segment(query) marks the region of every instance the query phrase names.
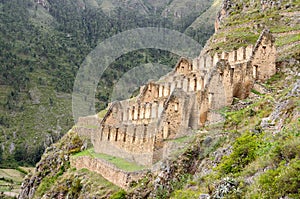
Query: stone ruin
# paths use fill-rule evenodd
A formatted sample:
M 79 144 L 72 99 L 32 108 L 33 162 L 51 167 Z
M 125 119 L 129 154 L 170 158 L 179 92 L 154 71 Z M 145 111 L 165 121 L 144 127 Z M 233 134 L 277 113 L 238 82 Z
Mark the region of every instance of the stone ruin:
M 80 117 L 75 129 L 80 135 L 90 137 L 96 153 L 102 153 L 122 158 L 136 163 L 140 165 L 150 166 L 168 156 L 167 141 L 191 134 L 192 130 L 196 130 L 207 124 L 220 122 L 224 120 L 218 110 L 224 107 L 232 104 L 234 98 L 244 99 L 248 97 L 255 82 L 260 81 L 264 81 L 276 73 L 275 61 L 276 57 L 276 49 L 274 45 L 274 40 L 269 31 L 264 30 L 260 36 L 256 44 L 240 48 L 231 52 L 216 53 L 212 55 L 207 52 L 202 52 L 199 57 L 193 60 L 181 57 L 173 71 L 166 75 L 156 82 L 152 82 L 140 88 L 140 93 L 136 98 L 113 102 L 110 106 L 104 118 L 100 120 L 97 116 L 93 116 L 81 118 Z

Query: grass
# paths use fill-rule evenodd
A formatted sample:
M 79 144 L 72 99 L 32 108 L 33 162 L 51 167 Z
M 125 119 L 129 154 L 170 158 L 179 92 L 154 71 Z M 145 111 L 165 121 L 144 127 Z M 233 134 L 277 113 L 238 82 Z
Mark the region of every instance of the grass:
M 184 190 L 177 190 L 174 192 L 172 197 L 170 198 L 175 199 L 198 199 L 200 194 L 201 194 L 201 192 L 188 189 Z
M 57 179 L 57 177 L 45 177 L 40 184 L 36 192 L 37 195 L 41 196 L 48 191 L 50 187 L 52 187 Z
M 230 155 L 224 156 L 218 166 L 214 168 L 212 173 L 201 179 L 206 181 L 199 183 L 200 190 L 206 190 L 206 186 L 211 186 L 208 184 L 216 183 L 225 177 L 232 177 L 241 182 L 240 186 L 242 197 L 236 197 L 239 198 L 273 198 L 274 195 L 278 198 L 285 194 L 294 198 L 299 191 L 299 180 L 298 175 L 300 166 L 299 153 L 299 144 L 300 140 L 298 135 L 295 136 L 294 131 L 297 131 L 297 128 L 289 130 L 285 135 L 278 134 L 275 136 L 269 133 L 256 133 L 244 132 L 236 140 L 232 142 L 233 147 Z M 252 178 L 254 182 L 250 184 L 246 189 L 244 186 L 245 179 Z M 228 196 L 225 198 L 237 198 L 233 196 Z
M 107 110 L 105 110 L 107 109 L 103 110 L 98 113 L 98 117 L 101 119 L 104 118 L 105 114 L 106 116 Z
M 194 139 L 195 135 L 187 135 L 189 136 L 185 136 L 170 140 L 169 141 L 177 143 L 185 143 L 190 141 Z
M 93 158 L 97 158 L 105 160 L 113 164 L 118 168 L 129 172 L 137 171 L 145 169 L 146 167 L 138 165 L 121 158 L 108 155 L 107 154 L 95 153 L 93 148 L 91 148 L 76 154 L 72 156 L 75 158 L 77 157 L 88 156 Z
M 261 98 L 256 102 L 250 105 L 243 109 L 236 111 L 230 111 L 226 113 L 226 121 L 224 126 L 227 128 L 231 127 L 229 128 L 235 127 L 235 129 L 246 129 L 253 128 L 260 123 L 261 119 L 268 116 L 271 112 L 274 105 L 274 98 L 270 95 L 266 94 L 266 95 L 261 96 Z
M 7 97 L 7 96 L 10 92 L 11 91 L 11 87 L 9 86 L 4 85 L 0 85 L 0 102 L 3 106 L 5 101 L 6 103 Z
M 271 28 L 270 29 L 271 32 L 274 33 L 283 33 L 291 31 L 298 30 L 300 29 L 300 25 L 296 25 L 294 26 L 275 26 Z
M 226 41 L 223 41 L 212 44 L 212 49 L 218 49 L 217 52 L 228 51 L 232 51 L 233 49 L 237 49 L 241 47 L 245 47 L 251 44 L 255 44 L 258 38 L 259 38 L 259 34 L 253 32 L 247 27 L 245 28 L 238 28 L 231 31 L 226 32 L 226 34 L 224 33 L 220 33 L 215 36 L 215 38 L 223 37 L 222 36 L 222 35 L 226 35 L 225 37 Z M 221 36 L 217 36 L 220 34 Z
M 263 27 L 256 28 L 254 24 L 264 24 L 273 33 L 282 33 L 300 29 L 300 27 L 295 19 L 291 19 L 288 17 L 283 18 L 278 10 L 274 9 L 270 9 L 262 12 L 256 7 L 252 7 L 248 11 L 243 11 L 243 17 L 240 17 L 240 12 L 235 13 L 231 13 L 229 17 L 224 19 L 223 24 L 220 31 L 212 37 L 218 39 L 223 38 L 227 40 L 225 41 L 221 40 L 217 42 L 210 45 L 212 50 L 219 52 L 226 51 L 230 51 L 237 48 L 251 44 L 255 44 L 261 31 L 262 31 Z M 281 46 L 295 41 L 299 41 L 299 35 L 295 35 L 277 39 L 276 46 Z M 285 9 L 285 12 L 295 11 L 293 10 L 298 8 L 296 7 L 293 8 Z M 243 25 L 245 24 L 250 24 L 247 26 Z
M 294 46 L 289 46 L 282 51 L 277 59 L 279 61 L 281 61 L 292 58 L 292 57 L 295 58 L 299 58 L 300 46 L 300 44 L 298 44 Z
M 300 41 L 300 34 L 294 34 L 296 35 L 291 35 L 283 37 L 281 37 L 277 39 L 276 40 L 275 45 L 278 47 L 284 46 L 284 45 L 292 43 L 298 41 Z
M 15 182 L 20 182 L 18 183 L 22 182 L 23 179 L 25 175 L 22 173 L 14 169 L 0 169 L 0 178 L 5 178 L 3 179 L 11 180 Z
M 30 170 L 33 168 L 21 167 L 23 168 L 11 169 L 0 169 L 0 192 L 6 192 L 19 193 L 20 186 L 25 176 L 25 173 L 23 173 Z M 25 171 L 24 172 L 21 172 L 21 171 Z
M 34 168 L 32 167 L 17 167 L 16 170 L 26 175 L 30 172 L 34 170 Z
M 257 95 L 261 96 L 262 94 L 258 91 L 254 89 L 251 89 L 251 92 Z

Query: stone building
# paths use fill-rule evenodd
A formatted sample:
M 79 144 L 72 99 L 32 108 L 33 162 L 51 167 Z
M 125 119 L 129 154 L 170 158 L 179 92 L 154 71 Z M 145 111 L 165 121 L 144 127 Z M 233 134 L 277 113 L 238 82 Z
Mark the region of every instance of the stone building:
M 276 71 L 275 63 L 276 53 L 273 36 L 265 29 L 260 36 L 256 44 L 240 48 L 231 52 L 227 52 L 217 53 L 212 56 L 208 53 L 201 53 L 200 56 L 193 60 L 181 58 L 176 65 L 174 70 L 156 82 L 152 82 L 142 87 L 138 96 L 134 98 L 122 101 L 118 101 L 111 104 L 105 116 L 102 120 L 98 120 L 94 117 L 84 118 L 80 118 L 76 128 L 82 134 L 88 133 L 94 146 L 95 152 L 107 154 L 123 158 L 141 165 L 149 166 L 168 156 L 166 141 L 184 136 L 206 124 L 222 121 L 222 117 L 217 111 L 223 107 L 232 104 L 233 98 L 238 98 L 243 99 L 247 97 L 256 81 L 264 81 L 274 74 Z M 92 130 L 86 131 L 84 125 L 95 126 Z

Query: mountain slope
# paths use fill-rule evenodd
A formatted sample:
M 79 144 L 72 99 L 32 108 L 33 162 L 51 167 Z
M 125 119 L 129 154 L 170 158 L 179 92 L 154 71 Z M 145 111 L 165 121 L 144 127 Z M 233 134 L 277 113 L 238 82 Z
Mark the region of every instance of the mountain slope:
M 232 105 L 219 111 L 225 115 L 226 121 L 199 129 L 194 141 L 188 148 L 181 151 L 172 159 L 160 163 L 156 172 L 152 173 L 138 182 L 133 184 L 126 194 L 126 198 L 247 198 L 297 198 L 299 194 L 299 170 L 300 166 L 299 131 L 300 124 L 299 117 L 300 113 L 299 94 L 300 83 L 299 76 L 300 60 L 298 47 L 300 39 L 297 34 L 299 30 L 297 15 L 299 8 L 299 1 L 283 1 L 278 6 L 274 0 L 265 2 L 259 1 L 223 1 L 222 10 L 218 16 L 218 30 L 207 43 L 205 51 L 213 53 L 217 51 L 229 50 L 255 43 L 259 33 L 264 28 L 269 28 L 277 39 L 276 43 L 278 51 L 276 64 L 278 73 L 265 82 L 257 82 L 249 98 L 244 100 L 236 99 Z M 21 198 L 27 198 L 29 190 L 38 190 L 40 185 L 48 182 L 44 177 L 45 173 L 55 177 L 58 173 L 57 168 L 61 167 L 57 164 L 52 164 L 54 169 L 48 169 L 49 164 L 55 160 L 55 153 L 60 153 L 58 148 L 49 148 L 36 168 L 37 172 L 27 178 L 22 188 Z M 63 182 L 78 182 L 80 187 L 87 187 L 86 182 L 82 180 L 79 182 L 74 178 L 67 177 L 74 171 L 70 168 L 64 172 L 59 172 L 59 181 L 54 181 L 47 185 L 52 188 L 45 191 L 44 198 L 50 198 L 57 195 L 57 187 L 65 198 L 75 192 L 66 192 L 71 186 Z M 92 195 L 97 193 L 87 189 L 76 189 L 77 198 L 84 198 L 87 194 Z M 74 132 L 70 132 L 64 137 L 78 140 L 77 151 L 83 142 Z M 63 140 L 57 144 L 62 147 L 72 145 L 72 141 Z M 123 191 L 115 190 L 116 195 L 110 194 L 111 197 L 119 196 L 119 198 L 125 197 Z
M 198 41 L 205 41 L 205 42 L 209 39 L 211 35 L 210 33 L 213 31 L 214 31 L 215 19 L 220 8 L 222 1 L 220 0 L 215 0 L 211 6 L 197 18 L 196 18 L 194 22 L 190 24 L 190 26 L 185 30 L 185 34 L 186 34 L 194 38 Z M 203 45 L 205 44 L 204 42 Z

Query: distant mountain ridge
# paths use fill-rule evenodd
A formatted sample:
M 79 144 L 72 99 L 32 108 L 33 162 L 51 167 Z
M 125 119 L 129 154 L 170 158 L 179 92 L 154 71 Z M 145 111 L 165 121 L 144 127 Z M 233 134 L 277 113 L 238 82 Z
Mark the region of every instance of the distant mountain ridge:
M 106 14 L 110 16 L 116 13 L 119 8 L 130 10 L 138 13 L 144 15 L 152 15 L 159 16 L 164 18 L 168 18 L 172 21 L 176 23 L 180 22 L 184 19 L 189 18 L 189 20 L 193 20 L 201 16 L 202 13 L 209 8 L 215 2 L 212 0 L 163 0 L 159 1 L 155 0 L 78 0 L 71 2 L 76 6 L 81 9 L 85 9 L 90 8 L 103 10 Z M 51 8 L 54 1 L 48 0 L 36 0 L 34 1 L 47 9 Z M 220 1 L 214 1 L 219 2 L 218 5 L 220 5 Z

